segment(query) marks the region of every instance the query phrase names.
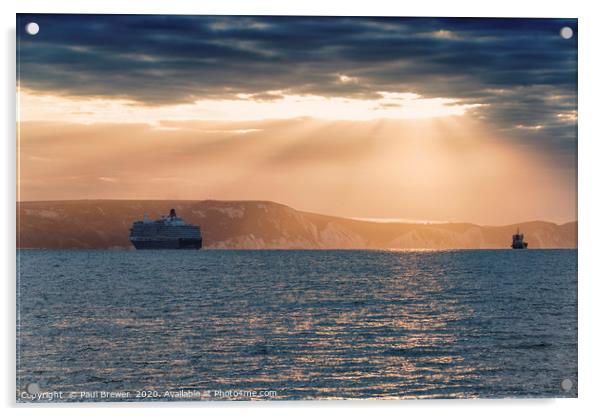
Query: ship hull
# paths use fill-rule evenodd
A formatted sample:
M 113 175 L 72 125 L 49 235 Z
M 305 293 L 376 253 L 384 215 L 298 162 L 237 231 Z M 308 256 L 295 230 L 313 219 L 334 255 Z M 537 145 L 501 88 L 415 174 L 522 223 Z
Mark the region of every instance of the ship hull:
M 196 239 L 180 238 L 178 239 L 148 240 L 133 240 L 131 241 L 134 246 L 137 250 L 143 250 L 148 249 L 152 250 L 163 249 L 179 249 L 198 250 L 202 248 L 202 239 Z
M 514 249 L 527 249 L 528 245 L 528 243 L 524 243 L 520 244 L 514 244 L 511 246 L 513 250 Z

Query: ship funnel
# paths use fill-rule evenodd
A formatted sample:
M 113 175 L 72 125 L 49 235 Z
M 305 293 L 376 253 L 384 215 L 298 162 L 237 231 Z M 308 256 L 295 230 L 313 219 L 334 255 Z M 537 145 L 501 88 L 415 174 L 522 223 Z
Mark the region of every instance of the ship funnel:
M 176 213 L 175 209 L 171 208 L 173 209 L 170 210 L 169 217 L 174 218 L 172 217 L 176 217 Z
M 145 223 L 149 222 L 148 216 L 149 215 L 145 212 L 143 216 L 143 222 L 145 222 Z

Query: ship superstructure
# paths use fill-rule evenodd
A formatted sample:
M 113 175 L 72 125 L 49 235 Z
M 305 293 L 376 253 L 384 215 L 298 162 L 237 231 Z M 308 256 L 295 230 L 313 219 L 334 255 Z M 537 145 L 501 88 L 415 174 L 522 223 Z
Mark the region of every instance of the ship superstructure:
M 528 243 L 524 241 L 524 236 L 520 231 L 518 228 L 517 231 L 512 237 L 512 246 L 511 244 L 512 249 L 525 249 L 528 247 Z
M 187 224 L 182 218 L 176 215 L 175 209 L 171 209 L 168 216 L 163 216 L 157 220 L 149 220 L 145 212 L 143 221 L 135 221 L 130 230 L 130 240 L 136 249 L 200 249 L 202 246 L 202 237 L 200 227 L 196 225 Z

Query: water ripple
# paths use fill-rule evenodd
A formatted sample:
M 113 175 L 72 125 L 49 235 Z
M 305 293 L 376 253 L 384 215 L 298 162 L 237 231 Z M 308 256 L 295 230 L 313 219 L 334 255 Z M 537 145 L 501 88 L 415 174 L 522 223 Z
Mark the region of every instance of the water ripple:
M 128 391 L 180 389 L 236 390 L 277 390 L 277 399 L 532 397 L 575 397 L 578 389 L 566 393 L 559 388 L 563 379 L 577 380 L 577 302 L 576 251 L 570 250 L 401 252 L 357 251 L 206 251 L 197 252 L 19 251 L 18 347 L 17 398 L 29 382 L 37 382 L 44 391 Z

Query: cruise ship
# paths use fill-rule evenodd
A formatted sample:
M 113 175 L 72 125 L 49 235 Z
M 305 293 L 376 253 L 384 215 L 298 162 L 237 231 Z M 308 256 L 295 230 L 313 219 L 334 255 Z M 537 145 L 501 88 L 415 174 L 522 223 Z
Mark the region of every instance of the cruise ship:
M 145 212 L 143 221 L 135 221 L 132 226 L 129 238 L 136 249 L 192 249 L 199 250 L 202 246 L 202 239 L 200 227 L 196 225 L 186 224 L 184 220 L 176 215 L 175 209 L 171 209 L 168 216 L 163 216 L 157 220 L 149 220 Z
M 512 249 L 525 249 L 528 247 L 528 243 L 524 241 L 524 236 L 517 228 L 517 232 L 512 237 L 512 246 L 511 244 Z

